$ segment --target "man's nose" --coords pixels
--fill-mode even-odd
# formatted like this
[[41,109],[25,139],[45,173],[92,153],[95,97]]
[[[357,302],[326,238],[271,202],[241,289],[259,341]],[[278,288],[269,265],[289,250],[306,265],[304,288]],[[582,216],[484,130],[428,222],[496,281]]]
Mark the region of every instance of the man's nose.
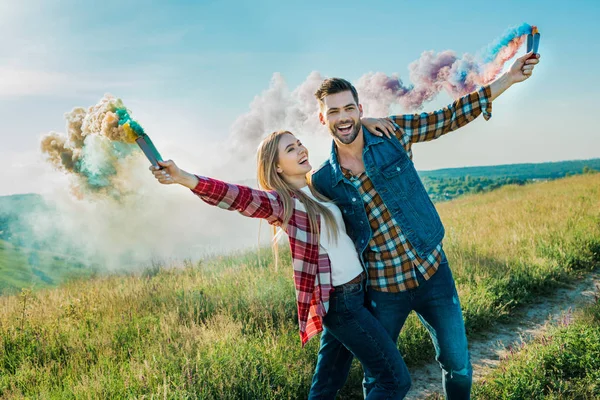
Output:
[[349,119],[351,115],[350,112],[343,110],[340,115],[340,119],[343,120]]

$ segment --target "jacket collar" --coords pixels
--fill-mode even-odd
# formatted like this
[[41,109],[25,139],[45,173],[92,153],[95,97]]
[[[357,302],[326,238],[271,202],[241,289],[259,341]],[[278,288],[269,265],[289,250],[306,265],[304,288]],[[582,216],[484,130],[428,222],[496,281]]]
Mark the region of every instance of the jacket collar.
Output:
[[[334,184],[335,185],[342,181],[344,176],[341,170],[337,154],[337,150],[336,145],[334,140],[332,140],[332,146],[330,155],[329,159],[329,163],[331,167],[331,177]],[[363,126],[362,131],[364,139],[364,144],[363,153],[368,150],[369,146],[383,142],[385,140],[381,137],[373,134],[369,131]]]

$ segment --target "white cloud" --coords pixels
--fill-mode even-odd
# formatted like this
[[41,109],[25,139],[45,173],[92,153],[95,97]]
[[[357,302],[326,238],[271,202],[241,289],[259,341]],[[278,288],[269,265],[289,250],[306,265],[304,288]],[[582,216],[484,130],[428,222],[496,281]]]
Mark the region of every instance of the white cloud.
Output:
[[64,74],[38,70],[17,68],[5,67],[0,67],[0,96],[17,96],[43,94],[53,94],[60,91],[60,89],[67,85],[73,85],[73,81],[69,79],[69,77]]

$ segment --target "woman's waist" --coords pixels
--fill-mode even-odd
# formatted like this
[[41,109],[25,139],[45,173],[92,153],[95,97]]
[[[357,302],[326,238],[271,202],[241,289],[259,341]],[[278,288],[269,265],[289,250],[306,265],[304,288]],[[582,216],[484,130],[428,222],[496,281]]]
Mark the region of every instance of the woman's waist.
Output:
[[350,280],[342,284],[336,285],[338,286],[333,286],[334,291],[339,292],[341,292],[353,289],[356,285],[360,285],[364,284],[367,278],[366,272],[363,271]]

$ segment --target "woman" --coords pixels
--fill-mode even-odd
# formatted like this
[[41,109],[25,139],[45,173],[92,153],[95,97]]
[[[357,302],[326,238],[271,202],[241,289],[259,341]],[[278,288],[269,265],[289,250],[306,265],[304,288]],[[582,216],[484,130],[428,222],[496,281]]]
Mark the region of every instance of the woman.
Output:
[[[273,132],[261,142],[257,153],[258,181],[263,190],[257,190],[244,186],[230,184],[210,178],[194,175],[179,169],[173,161],[160,162],[161,169],[149,167],[161,184],[179,184],[189,188],[206,203],[230,210],[235,210],[245,216],[265,219],[272,225],[281,227],[288,235],[292,255],[301,341],[303,347],[310,338],[322,331],[323,325],[358,358],[362,365],[376,376],[375,388],[368,395],[367,399],[402,399],[409,388],[399,386],[400,376],[405,373],[405,367],[395,344],[383,328],[364,306],[364,287],[366,275],[358,257],[352,241],[346,233],[340,210],[312,188],[307,177],[312,168],[308,160],[308,151],[294,135],[287,131]],[[311,398],[334,398],[337,393],[316,393],[322,389],[326,392],[326,376],[315,376],[313,381],[318,380],[322,384],[311,387]],[[365,127],[372,132],[379,128],[389,134],[389,124],[384,120],[364,119]]]

